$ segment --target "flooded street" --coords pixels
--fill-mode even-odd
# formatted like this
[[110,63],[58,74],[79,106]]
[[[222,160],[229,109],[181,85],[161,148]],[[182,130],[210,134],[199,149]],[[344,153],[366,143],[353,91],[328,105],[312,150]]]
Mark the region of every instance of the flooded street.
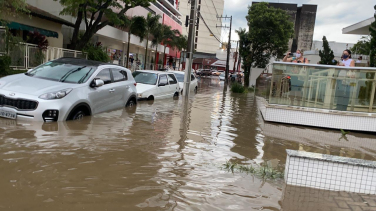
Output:
[[283,198],[285,187],[283,179],[264,179],[249,174],[236,172],[232,173],[222,168],[227,161],[256,166],[267,162],[275,168],[283,171],[286,158],[286,149],[291,149],[372,160],[376,160],[376,148],[373,134],[364,134],[352,132],[343,139],[339,131],[264,122],[257,108],[257,100],[253,93],[243,94],[234,94],[229,90],[223,91],[223,84],[217,77],[200,80],[198,94],[191,96],[188,103],[184,105],[182,97],[178,100],[157,100],[153,102],[141,102],[134,108],[128,108],[100,114],[77,121],[53,123],[31,122],[17,122],[0,118],[0,167],[1,171],[0,184],[0,210],[279,210],[283,208]]

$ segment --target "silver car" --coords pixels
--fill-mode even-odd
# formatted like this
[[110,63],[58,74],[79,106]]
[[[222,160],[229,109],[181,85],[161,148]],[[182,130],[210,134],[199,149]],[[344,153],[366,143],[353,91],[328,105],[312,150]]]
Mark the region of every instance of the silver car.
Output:
[[41,121],[59,121],[80,119],[85,116],[120,108],[135,105],[137,98],[136,83],[131,73],[128,69],[119,66],[81,59],[67,58],[62,58],[41,65],[30,71],[24,74],[18,74],[0,78],[0,117],[15,119],[23,119]]

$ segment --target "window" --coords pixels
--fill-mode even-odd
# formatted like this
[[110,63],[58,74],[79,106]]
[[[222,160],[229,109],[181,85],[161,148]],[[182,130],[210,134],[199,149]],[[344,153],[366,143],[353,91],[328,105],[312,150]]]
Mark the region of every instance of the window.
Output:
[[127,80],[127,72],[125,70],[117,69],[112,69],[112,73],[114,81],[114,82],[123,81]]
[[192,73],[191,75],[191,81],[194,81],[195,79],[194,75]]
[[178,81],[180,82],[184,82],[184,74],[177,74],[175,75]]
[[133,74],[132,74],[134,78],[137,83],[146,84],[155,85],[157,82],[157,78],[158,78],[157,74],[153,73],[144,72],[136,71],[137,72],[133,72]]
[[177,84],[177,81],[174,75],[172,74],[168,74],[168,78],[169,84]]
[[110,70],[108,69],[103,69],[105,70],[101,70],[97,75],[95,78],[99,79],[104,81],[104,84],[108,84],[112,82],[111,77]]
[[167,76],[165,75],[160,75],[159,84],[168,84]]

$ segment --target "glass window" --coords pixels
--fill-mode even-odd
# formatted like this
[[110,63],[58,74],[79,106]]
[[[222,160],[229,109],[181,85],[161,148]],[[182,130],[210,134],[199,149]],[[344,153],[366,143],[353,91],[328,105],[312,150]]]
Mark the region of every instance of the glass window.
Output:
[[184,74],[175,74],[176,77],[179,82],[184,82]]
[[109,69],[103,69],[105,70],[101,70],[97,75],[97,76],[94,78],[99,79],[104,81],[104,84],[108,84],[112,82],[111,78],[110,71]]
[[175,75],[171,74],[168,74],[168,78],[169,84],[177,84],[177,79],[176,81]]
[[115,82],[127,80],[127,72],[125,70],[117,69],[111,69],[112,71],[112,73],[114,81]]
[[165,75],[160,75],[159,84],[168,84],[167,76]]
[[137,83],[146,84],[155,85],[157,81],[158,76],[156,75],[158,74],[146,72],[137,71],[132,74],[134,78]]
[[49,80],[70,83],[85,83],[90,77],[97,68],[98,67],[92,66],[87,66],[83,64],[72,64],[60,61],[52,61],[41,65],[37,67],[25,75],[32,77],[34,77]]
[[192,73],[191,75],[191,81],[194,81],[195,79],[194,75]]

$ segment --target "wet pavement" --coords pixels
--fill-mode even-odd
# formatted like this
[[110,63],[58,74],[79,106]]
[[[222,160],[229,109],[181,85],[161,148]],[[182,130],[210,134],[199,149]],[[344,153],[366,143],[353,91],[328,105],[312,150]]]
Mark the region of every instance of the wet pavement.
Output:
[[0,210],[243,210],[282,210],[285,203],[291,208],[291,203],[283,202],[285,187],[283,180],[264,179],[243,173],[232,173],[223,169],[223,164],[230,161],[248,165],[260,165],[266,162],[277,169],[283,170],[286,158],[286,149],[300,150],[372,160],[376,160],[376,149],[374,135],[352,132],[344,139],[339,131],[269,123],[264,122],[257,108],[257,102],[253,93],[243,94],[234,94],[224,89],[223,83],[216,78],[200,79],[198,94],[191,96],[187,103],[182,97],[178,100],[158,100],[154,102],[141,102],[134,108],[128,108],[104,113],[75,122],[44,123],[38,122],[23,122],[0,119]]

